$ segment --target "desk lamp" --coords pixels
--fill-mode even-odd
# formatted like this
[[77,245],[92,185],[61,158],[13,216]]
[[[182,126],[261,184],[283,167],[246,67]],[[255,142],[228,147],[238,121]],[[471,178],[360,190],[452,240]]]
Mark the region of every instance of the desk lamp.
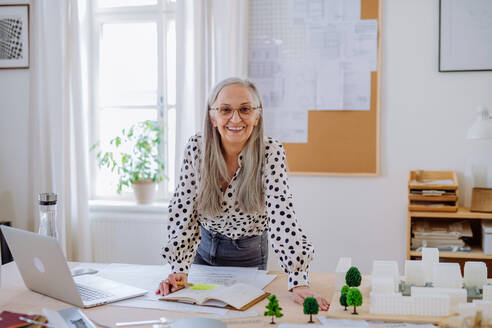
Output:
[[467,139],[492,139],[492,118],[489,113],[485,106],[479,106],[477,109],[478,114],[478,118],[470,128],[467,135]]

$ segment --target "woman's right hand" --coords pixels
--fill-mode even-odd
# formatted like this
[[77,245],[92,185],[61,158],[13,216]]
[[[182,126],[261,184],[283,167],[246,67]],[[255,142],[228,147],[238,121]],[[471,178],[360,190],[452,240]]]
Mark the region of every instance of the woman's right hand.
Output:
[[161,281],[155,293],[160,295],[165,296],[176,291],[181,289],[185,287],[185,283],[187,282],[187,274],[181,273],[172,273],[174,274],[169,274],[166,280]]

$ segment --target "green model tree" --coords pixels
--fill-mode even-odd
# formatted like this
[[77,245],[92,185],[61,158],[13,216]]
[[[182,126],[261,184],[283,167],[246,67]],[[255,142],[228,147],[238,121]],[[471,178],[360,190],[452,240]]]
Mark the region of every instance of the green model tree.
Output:
[[362,277],[361,276],[360,272],[357,267],[353,266],[347,272],[345,277],[346,283],[349,287],[356,287],[360,286]]
[[359,289],[354,287],[351,287],[347,295],[347,305],[350,306],[354,306],[354,312],[351,314],[358,314],[355,307],[363,305],[362,304],[363,298],[361,293]]
[[347,311],[347,293],[341,293],[339,301],[342,306],[344,306],[344,310]]
[[309,314],[310,316],[309,324],[310,323],[314,323],[314,321],[312,319],[312,315],[314,314],[318,314],[319,309],[319,305],[317,301],[314,297],[306,297],[303,303],[303,308],[304,314]]
[[264,316],[272,316],[272,319],[271,324],[275,324],[274,319],[274,317],[280,318],[284,315],[280,312],[282,309],[279,305],[278,300],[275,295],[271,295],[266,298],[270,301],[269,302],[266,307],[267,311],[264,312]]
[[341,290],[341,293],[339,301],[341,305],[345,307],[344,309],[346,312],[347,308],[347,294],[350,288],[348,285],[344,285]]

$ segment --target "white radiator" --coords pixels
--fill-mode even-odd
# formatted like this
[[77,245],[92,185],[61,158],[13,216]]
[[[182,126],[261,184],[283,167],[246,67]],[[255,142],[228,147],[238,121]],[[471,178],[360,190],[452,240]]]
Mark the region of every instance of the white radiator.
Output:
[[166,215],[161,212],[141,213],[131,213],[118,211],[98,210],[91,209],[91,224],[94,262],[105,263],[157,264],[164,264],[163,258],[160,255],[160,250],[167,238],[166,221]]

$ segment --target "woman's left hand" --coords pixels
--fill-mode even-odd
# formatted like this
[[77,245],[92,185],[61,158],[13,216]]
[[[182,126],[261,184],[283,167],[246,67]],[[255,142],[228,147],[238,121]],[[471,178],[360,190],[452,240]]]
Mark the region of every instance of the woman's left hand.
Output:
[[318,294],[314,292],[307,286],[300,286],[292,288],[293,298],[294,302],[295,302],[302,305],[306,297],[314,297],[317,301],[319,305],[321,311],[326,311],[328,310],[330,305],[329,303],[325,298]]

